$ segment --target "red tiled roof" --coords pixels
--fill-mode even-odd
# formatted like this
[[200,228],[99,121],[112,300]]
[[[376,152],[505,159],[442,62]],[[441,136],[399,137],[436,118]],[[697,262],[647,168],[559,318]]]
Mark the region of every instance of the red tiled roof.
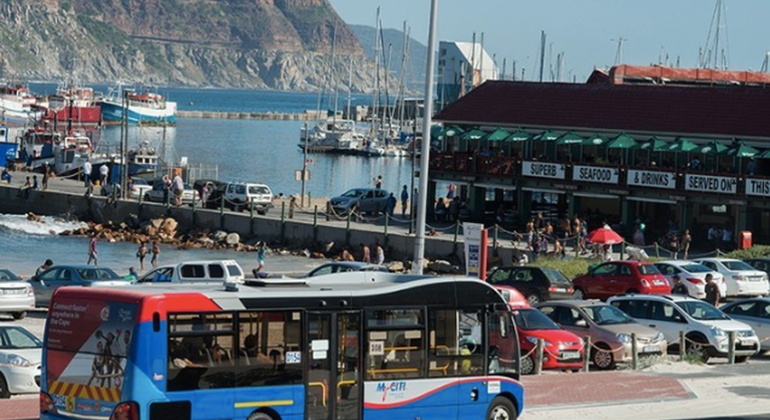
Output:
[[488,81],[442,111],[435,120],[456,124],[472,124],[497,126],[549,128],[580,131],[585,130],[718,137],[759,138],[770,140],[770,88],[750,87],[690,87],[668,86],[546,83],[495,81]]

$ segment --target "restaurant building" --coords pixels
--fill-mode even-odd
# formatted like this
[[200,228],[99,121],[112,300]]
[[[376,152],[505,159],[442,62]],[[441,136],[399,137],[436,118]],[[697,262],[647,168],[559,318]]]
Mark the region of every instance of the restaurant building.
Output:
[[568,215],[593,216],[593,225],[606,221],[619,226],[629,238],[636,223],[645,222],[652,241],[672,227],[692,230],[695,239],[704,239],[709,226],[736,232],[752,230],[755,242],[770,242],[770,75],[762,73],[629,66],[616,66],[608,72],[597,71],[583,84],[488,81],[440,112],[436,119],[443,127],[432,131],[433,138],[440,140],[441,150],[431,154],[430,178],[431,198],[443,195],[447,184],[456,184],[471,219],[493,223],[504,209],[507,228],[521,229],[528,218],[541,211],[552,220]]

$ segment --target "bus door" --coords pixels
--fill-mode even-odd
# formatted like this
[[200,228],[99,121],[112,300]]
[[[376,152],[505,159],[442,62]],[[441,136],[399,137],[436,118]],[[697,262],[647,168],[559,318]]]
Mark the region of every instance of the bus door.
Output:
[[310,420],[361,420],[362,404],[362,380],[360,342],[361,316],[360,312],[307,312],[306,340],[308,351],[308,371],[306,387],[306,409],[305,419]]

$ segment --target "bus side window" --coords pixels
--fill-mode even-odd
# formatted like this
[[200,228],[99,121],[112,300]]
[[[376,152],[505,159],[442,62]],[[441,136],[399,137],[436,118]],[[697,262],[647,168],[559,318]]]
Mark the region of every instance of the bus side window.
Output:
[[429,376],[434,377],[469,376],[482,374],[484,369],[484,352],[482,328],[483,312],[471,310],[436,310],[430,312],[430,355]]
[[248,387],[272,385],[284,385],[302,383],[301,336],[301,313],[296,311],[277,312],[243,312],[239,314],[239,331],[240,341],[237,351],[238,355],[239,379],[236,387]]
[[233,353],[234,336],[233,315],[229,313],[217,313],[213,314],[169,314],[169,366],[167,387],[169,391],[227,388],[235,386],[235,372]]
[[424,377],[425,356],[424,317],[423,311],[419,309],[389,310],[372,310],[367,312],[367,325],[368,329],[366,337],[368,341],[365,366],[367,370],[366,378],[370,380],[420,378]]

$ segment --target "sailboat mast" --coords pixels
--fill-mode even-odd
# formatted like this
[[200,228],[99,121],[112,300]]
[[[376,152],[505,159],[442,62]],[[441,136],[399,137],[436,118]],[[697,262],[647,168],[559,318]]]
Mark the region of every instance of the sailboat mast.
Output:
[[372,129],[375,131],[378,117],[378,106],[379,84],[379,68],[380,46],[380,34],[379,30],[380,14],[380,7],[378,7],[376,14],[375,39],[375,69],[374,88],[372,102],[373,102],[372,111]]
[[331,83],[334,94],[334,106],[333,123],[333,127],[336,127],[337,112],[338,106],[338,93],[337,78],[335,77],[336,57],[337,26],[337,22],[335,21],[333,32],[332,54],[331,58],[331,62],[330,75],[332,83]]
[[349,63],[349,75],[348,84],[347,107],[347,118],[352,119],[351,109],[352,95],[352,87],[353,65],[353,57],[351,56]]

